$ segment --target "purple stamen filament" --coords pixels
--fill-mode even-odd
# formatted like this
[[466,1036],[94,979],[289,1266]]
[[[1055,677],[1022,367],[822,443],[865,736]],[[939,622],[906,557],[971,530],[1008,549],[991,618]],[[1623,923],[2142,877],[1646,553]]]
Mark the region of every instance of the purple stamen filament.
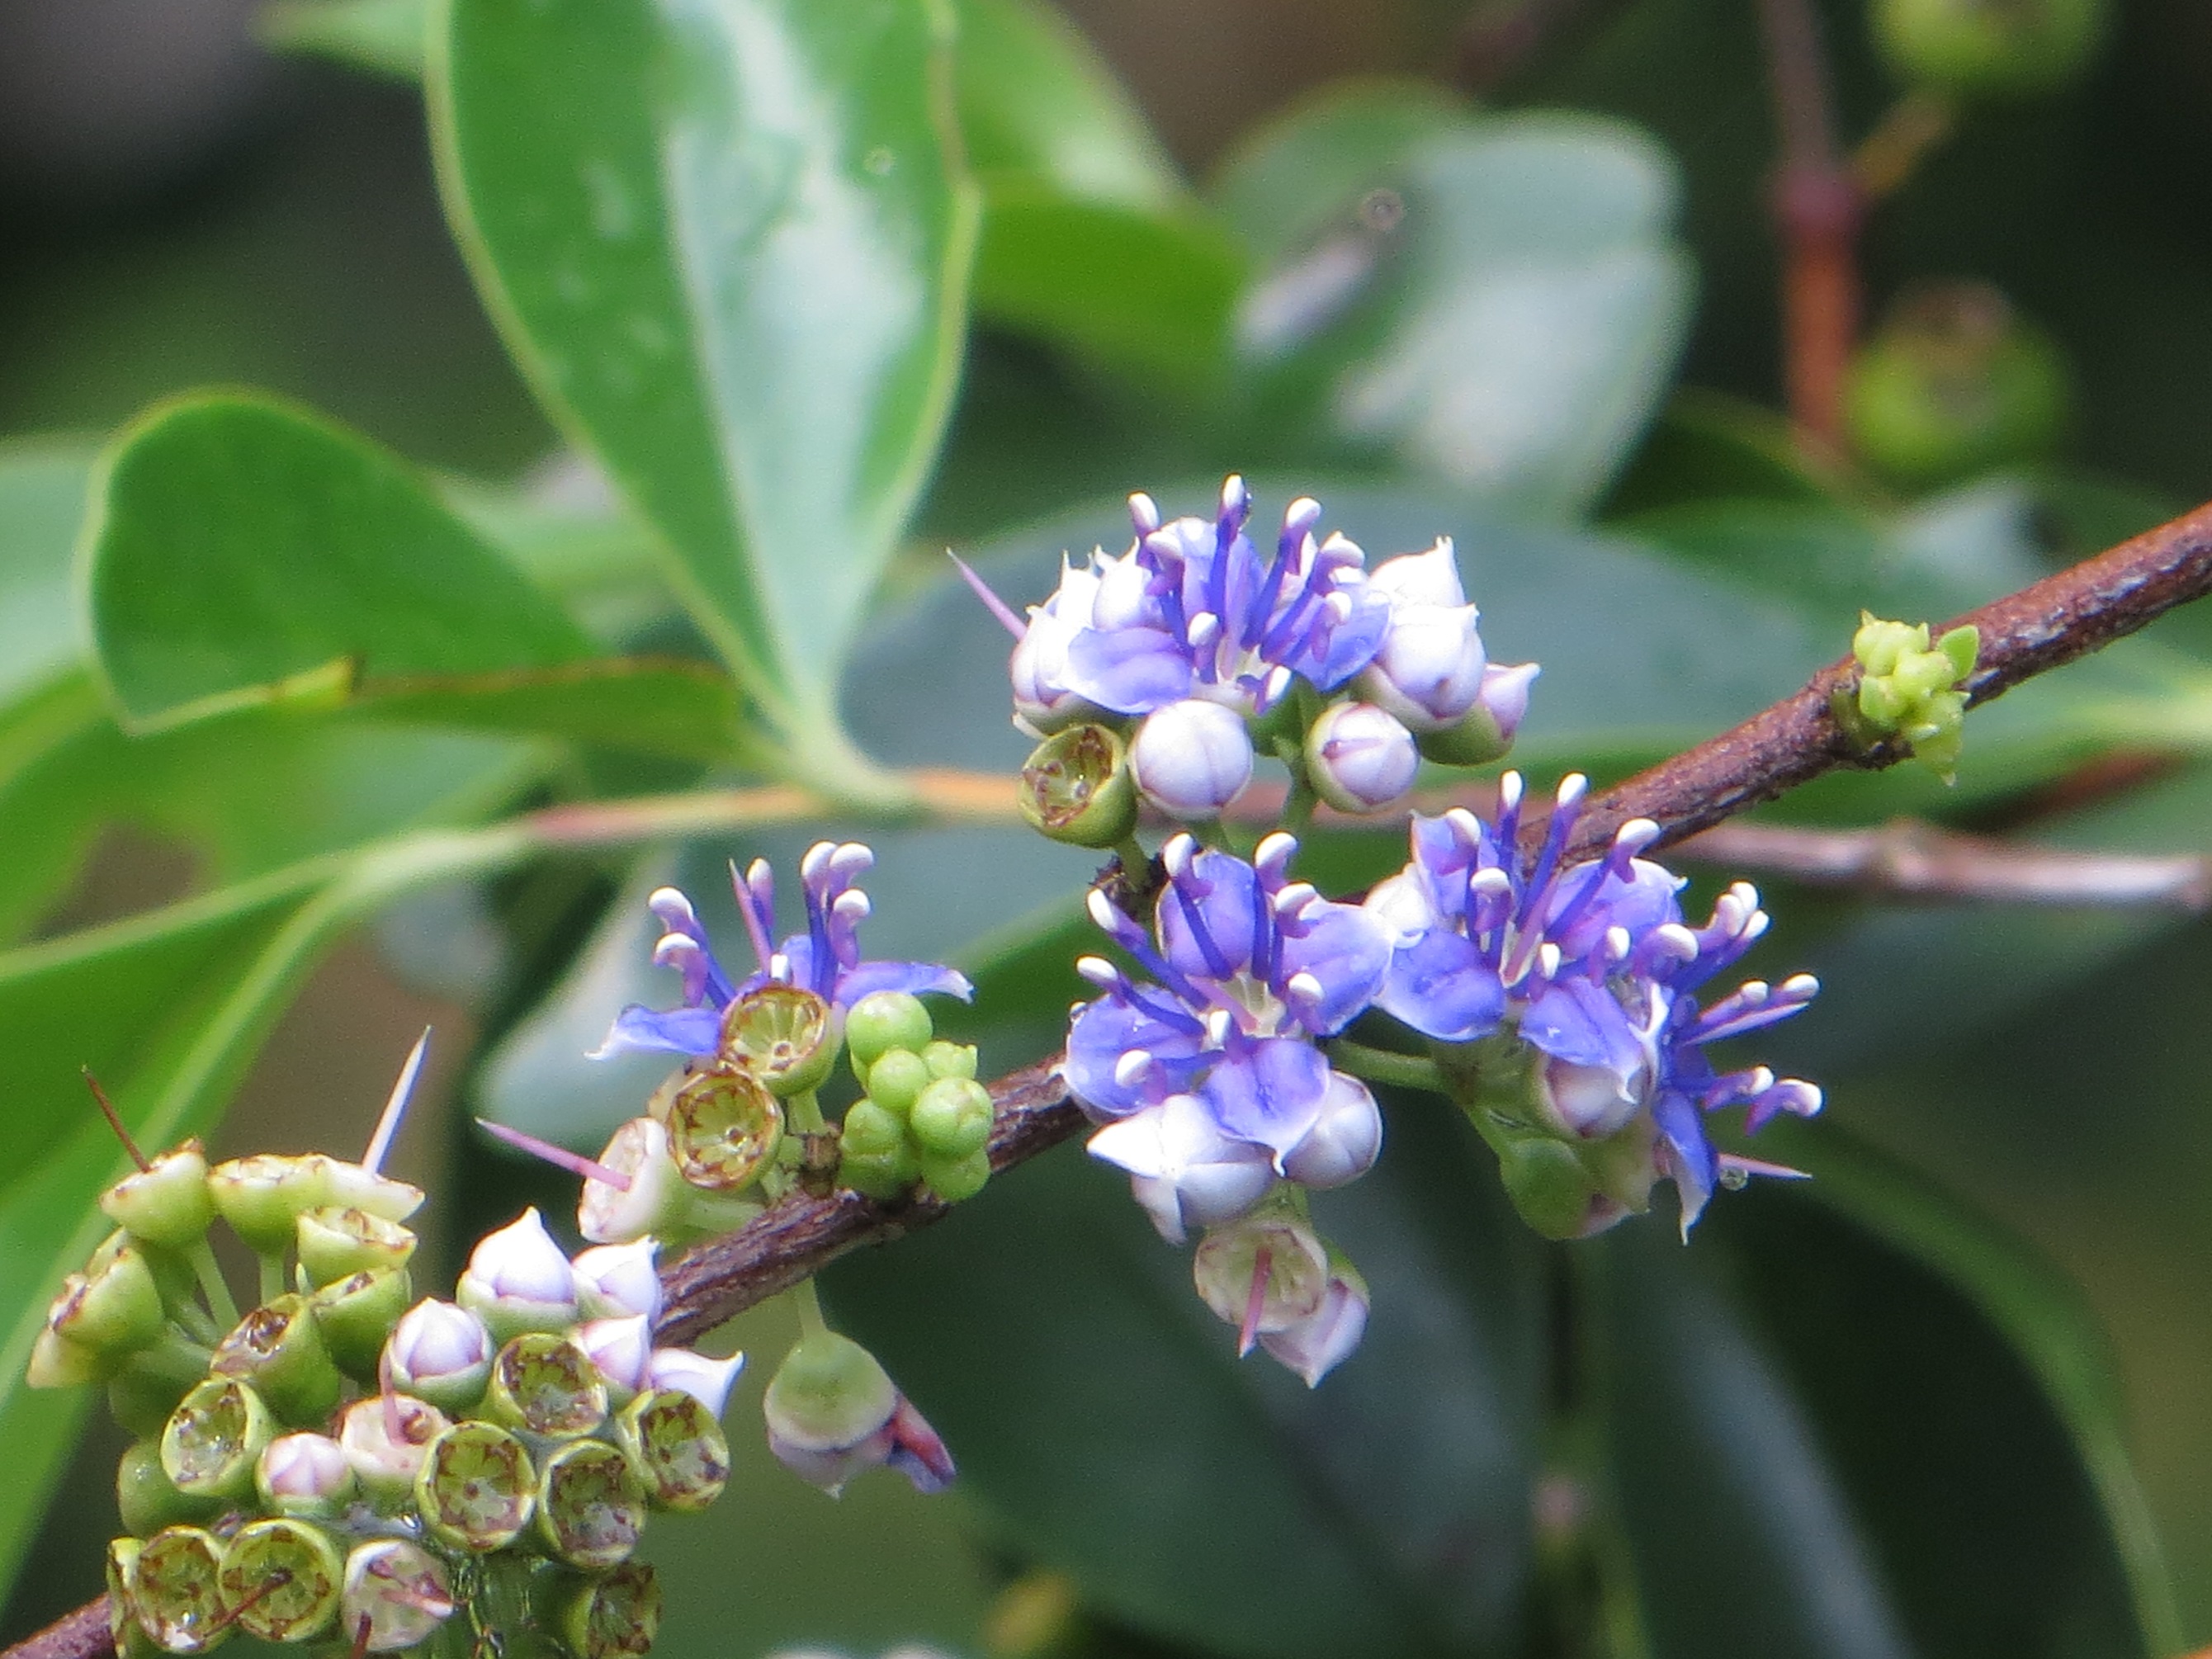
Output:
[[582,1178],[597,1182],[626,1194],[632,1188],[631,1176],[596,1161],[510,1127],[479,1118],[476,1120],[485,1131],[503,1142]]

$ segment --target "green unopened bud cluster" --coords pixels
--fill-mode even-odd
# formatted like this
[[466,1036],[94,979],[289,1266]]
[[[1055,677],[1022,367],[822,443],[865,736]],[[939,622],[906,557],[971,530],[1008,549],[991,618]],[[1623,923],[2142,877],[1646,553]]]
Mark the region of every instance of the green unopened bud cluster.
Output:
[[[424,1195],[370,1170],[320,1156],[248,1158],[211,1167],[190,1142],[111,1188],[101,1208],[120,1224],[54,1301],[29,1368],[34,1387],[104,1382],[117,1417],[138,1437],[118,1468],[118,1504],[127,1532],[108,1552],[111,1616],[118,1654],[200,1654],[240,1633],[266,1641],[386,1653],[419,1647],[452,1622],[474,1639],[526,1631],[549,1651],[585,1659],[642,1654],[651,1644],[660,1605],[651,1568],[632,1559],[651,1512],[704,1509],[721,1493],[730,1469],[719,1410],[738,1365],[651,1346],[659,1302],[650,1241],[570,1262],[532,1212],[478,1244],[454,1302],[415,1301],[409,1268],[416,1241],[404,1224]],[[208,1233],[219,1218],[263,1258],[264,1300],[240,1316],[212,1261]]]
[[840,1136],[839,1179],[859,1192],[882,1200],[902,1196],[919,1182],[934,1196],[953,1203],[971,1197],[983,1188],[990,1174],[988,1145],[994,1110],[989,1092],[976,1079],[976,1049],[936,1038],[929,1013],[918,997],[888,991],[865,997],[849,1012],[847,1034],[853,1070],[866,1093],[845,1113]]
[[1865,611],[1853,641],[1853,655],[1862,672],[1856,687],[1839,688],[1831,699],[1832,714],[1855,743],[1867,750],[1886,742],[1907,745],[1914,757],[1949,783],[1954,781],[1962,744],[1966,697],[1961,688],[1973,671],[1978,650],[1978,630],[1971,625],[1952,629],[1931,643],[1929,626],[1881,620]]

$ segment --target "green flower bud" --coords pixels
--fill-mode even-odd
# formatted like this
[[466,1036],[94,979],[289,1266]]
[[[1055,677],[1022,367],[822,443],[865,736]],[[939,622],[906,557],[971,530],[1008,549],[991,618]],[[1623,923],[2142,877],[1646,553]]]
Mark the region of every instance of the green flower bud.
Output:
[[866,1086],[869,1098],[886,1111],[905,1118],[921,1093],[935,1079],[920,1052],[897,1048],[884,1053],[868,1068]]
[[415,1481],[416,1504],[424,1525],[434,1538],[453,1548],[486,1554],[514,1541],[530,1523],[536,1501],[538,1480],[527,1449],[514,1434],[487,1422],[468,1422],[447,1429],[428,1447]]
[[357,1546],[346,1559],[340,1613],[341,1629],[369,1653],[397,1651],[425,1643],[458,1608],[441,1566],[434,1557],[414,1543],[397,1539],[380,1539]]
[[1894,70],[1903,77],[1950,94],[1969,98],[2014,99],[2049,93],[2074,81],[2090,63],[2106,28],[2107,0],[1879,0],[1873,15],[1876,40]]
[[721,1025],[721,1060],[750,1073],[776,1097],[788,1097],[817,1088],[831,1074],[842,1041],[840,1024],[830,1003],[803,988],[771,981],[730,1004]]
[[282,1296],[246,1315],[216,1349],[210,1368],[213,1374],[251,1382],[258,1395],[283,1422],[301,1426],[324,1421],[336,1407],[343,1391],[343,1378],[325,1346],[307,1297],[294,1293]]
[[1045,739],[1024,764],[1017,799],[1022,816],[1032,827],[1054,841],[1095,848],[1112,848],[1125,841],[1134,830],[1138,814],[1137,788],[1124,741],[1106,726],[1085,724],[1071,726]]
[[986,1147],[994,1121],[994,1105],[988,1089],[970,1078],[946,1077],[933,1080],[915,1103],[909,1118],[910,1131],[926,1158],[962,1160]]
[[299,1519],[335,1516],[343,1512],[360,1495],[360,1481],[341,1443],[320,1433],[296,1432],[273,1439],[256,1463],[255,1489],[265,1510]]
[[708,1408],[691,1394],[672,1389],[651,1389],[638,1395],[620,1413],[616,1427],[620,1443],[634,1465],[652,1504],[677,1511],[696,1511],[709,1507],[722,1492],[730,1474],[730,1451],[725,1435]]
[[222,1163],[208,1172],[208,1188],[216,1209],[248,1247],[262,1255],[278,1255],[293,1244],[298,1215],[328,1202],[328,1160],[317,1155],[297,1157],[258,1154]]
[[934,1030],[927,1009],[919,998],[906,992],[873,992],[854,1004],[847,1016],[846,1039],[857,1070],[865,1070],[887,1052],[896,1048],[919,1051],[931,1041]]
[[510,1340],[495,1357],[483,1410],[489,1418],[510,1428],[554,1439],[573,1438],[596,1430],[607,1416],[608,1401],[605,1383],[581,1348],[569,1338],[534,1332]]
[[308,1301],[318,1328],[332,1360],[345,1375],[366,1384],[375,1381],[378,1364],[386,1338],[411,1301],[411,1280],[405,1270],[372,1269],[327,1284],[315,1291]]
[[671,1154],[687,1184],[716,1193],[738,1193],[751,1186],[772,1164],[783,1137],[784,1121],[781,1105],[760,1079],[744,1070],[719,1066],[695,1076],[678,1091],[666,1122]]
[[295,1643],[310,1640],[333,1630],[342,1600],[344,1560],[337,1544],[320,1528],[299,1520],[281,1518],[255,1521],[240,1528],[226,1548],[219,1578],[227,1613],[245,1633],[267,1642]]
[[422,1466],[428,1445],[452,1425],[445,1414],[428,1404],[402,1395],[372,1395],[349,1406],[340,1418],[338,1442],[369,1500],[380,1509],[392,1510],[412,1498],[415,1480]]
[[416,1236],[405,1227],[357,1208],[326,1206],[302,1212],[296,1219],[295,1244],[299,1263],[312,1285],[319,1287],[362,1272],[406,1267],[416,1248]]
[[1992,468],[2039,459],[2054,449],[2066,423],[2070,393],[2063,361],[2048,337],[2019,319],[2002,294],[1983,283],[1922,284],[1905,292],[1851,362],[1845,387],[1845,421],[1851,446],[1871,470],[1905,489],[1935,488]]
[[808,1454],[841,1451],[866,1440],[889,1423],[901,1399],[895,1383],[873,1355],[858,1343],[836,1333],[818,1329],[804,1336],[791,1350],[764,1391],[763,1410],[772,1446],[784,1446]]
[[108,1405],[114,1417],[130,1433],[157,1439],[178,1404],[206,1376],[210,1353],[171,1328],[155,1342],[130,1356],[116,1367],[107,1383]]
[[1218,1317],[1250,1337],[1280,1332],[1299,1323],[1318,1310],[1328,1288],[1330,1267],[1326,1247],[1309,1224],[1296,1217],[1261,1212],[1208,1229],[1194,1255],[1193,1276],[1200,1297]]
[[276,1431],[270,1410],[252,1388],[230,1376],[211,1376],[185,1396],[168,1421],[161,1439],[161,1466],[179,1491],[194,1497],[242,1501],[252,1494],[255,1462]]
[[1978,652],[1978,630],[1970,625],[1954,629],[1930,644],[1929,627],[1881,620],[1864,611],[1854,641],[1854,655],[1863,671],[1856,687],[1839,686],[1830,700],[1830,712],[1849,738],[1863,750],[1890,741],[1906,744],[1916,759],[1948,782],[1953,781],[1962,744],[1966,697],[1960,689],[1972,674]]
[[197,1654],[216,1645],[230,1633],[219,1581],[222,1560],[222,1545],[212,1534],[196,1527],[172,1526],[157,1532],[143,1544],[130,1571],[131,1597],[142,1630],[158,1647],[170,1653]]
[[567,1591],[556,1613],[556,1626],[574,1659],[639,1659],[649,1650],[658,1631],[663,1603],[653,1566],[633,1561],[623,1564],[604,1576],[586,1578]]
[[162,1466],[159,1439],[149,1438],[135,1442],[124,1454],[118,1466],[116,1492],[118,1514],[126,1532],[143,1538],[169,1526],[189,1524],[211,1520],[222,1511],[222,1500],[191,1497],[179,1491]]
[[112,1367],[99,1353],[54,1331],[51,1325],[42,1327],[36,1335],[26,1370],[26,1383],[33,1389],[59,1389],[105,1380]]
[[919,1156],[902,1120],[872,1101],[863,1098],[847,1110],[841,1127],[838,1180],[864,1195],[886,1201],[902,1194],[920,1176]]
[[647,1492],[628,1457],[618,1448],[599,1440],[584,1440],[562,1446],[547,1459],[538,1498],[538,1528],[554,1555],[568,1565],[585,1571],[601,1571],[627,1559],[635,1552],[646,1521]]
[[981,1147],[964,1156],[948,1158],[925,1152],[919,1160],[921,1179],[934,1195],[948,1203],[958,1203],[977,1195],[987,1183],[992,1171],[988,1150]]
[[216,1212],[208,1186],[209,1170],[200,1141],[190,1139],[173,1151],[155,1158],[146,1170],[127,1176],[102,1194],[100,1206],[116,1224],[134,1237],[157,1245],[182,1249],[204,1237]]
[[933,1079],[975,1079],[978,1069],[978,1052],[975,1046],[939,1040],[929,1042],[921,1052]]
[[70,1274],[49,1311],[47,1324],[56,1334],[113,1360],[150,1345],[161,1334],[166,1324],[160,1288],[143,1254],[125,1243],[112,1250],[103,1249],[90,1275]]

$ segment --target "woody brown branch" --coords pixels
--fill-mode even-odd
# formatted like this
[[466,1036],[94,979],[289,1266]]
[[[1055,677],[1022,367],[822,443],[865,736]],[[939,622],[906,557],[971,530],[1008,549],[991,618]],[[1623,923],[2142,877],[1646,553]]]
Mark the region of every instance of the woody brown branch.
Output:
[[[2087,654],[2212,590],[2212,504],[1954,621],[1980,629],[1981,652],[1966,686],[1971,706],[1988,702],[2021,681]],[[1826,667],[1797,692],[1730,730],[1589,799],[1569,848],[1570,856],[1588,857],[1607,844],[1620,824],[1639,816],[1659,823],[1662,844],[1680,842],[1836,768],[1882,768],[1907,757],[1903,750],[1857,750],[1828,714],[1829,697],[1856,676],[1848,659]],[[885,1206],[843,1191],[824,1198],[795,1194],[744,1228],[665,1263],[663,1340],[684,1341],[799,1282],[851,1250],[897,1237],[941,1219],[950,1207],[927,1197]],[[1048,1061],[1010,1074],[991,1085],[997,1115],[990,1146],[994,1172],[1007,1170],[1075,1135],[1085,1121]],[[94,1659],[109,1648],[104,1596],[0,1653],[0,1659]]]

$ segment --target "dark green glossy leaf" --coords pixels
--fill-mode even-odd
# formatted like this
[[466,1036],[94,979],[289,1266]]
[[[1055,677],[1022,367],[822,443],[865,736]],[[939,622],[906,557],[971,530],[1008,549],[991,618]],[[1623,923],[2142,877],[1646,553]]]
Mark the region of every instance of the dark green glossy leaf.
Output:
[[1316,1206],[1320,1224],[1370,1275],[1375,1309],[1362,1349],[1313,1392],[1261,1356],[1237,1363],[1233,1337],[1192,1294],[1187,1255],[1153,1237],[1119,1178],[1068,1147],[1026,1167],[889,1258],[854,1258],[832,1269],[824,1284],[836,1315],[878,1354],[952,1447],[975,1490],[1025,1554],[1074,1574],[1089,1601],[1121,1623],[1224,1655],[1284,1656],[1509,1651],[1523,1608],[1542,1346],[1537,1245],[1511,1217],[1463,1125],[1424,1102],[1394,1115],[1391,1142],[1374,1175]]
[[1832,463],[1825,463],[1806,453],[1786,418],[1760,406],[1693,386],[1675,393],[1606,498],[1605,509],[1610,515],[1624,515],[1713,498],[1773,500],[1812,504],[1875,506],[1872,488]]
[[1573,515],[1600,495],[1662,396],[1686,319],[1691,283],[1687,260],[1672,237],[1677,187],[1666,155],[1633,128],[1574,116],[1475,117],[1383,88],[1334,94],[1265,131],[1231,165],[1218,193],[1231,222],[1263,264],[1237,314],[1237,337],[1257,430],[1275,459],[1357,458],[1411,471],[1474,501],[1538,518]]
[[328,58],[349,66],[402,81],[418,81],[422,71],[430,9],[426,0],[276,0],[262,11],[257,28],[263,39],[280,50]]
[[[434,35],[429,90],[447,200],[479,283],[542,395],[567,416],[669,544],[684,596],[732,664],[780,702],[787,737],[823,727],[843,652],[933,459],[956,376],[976,210],[951,157],[947,17],[927,0],[873,0],[842,8],[762,0],[699,7],[664,0],[452,0]],[[800,763],[834,765],[832,737]]]
[[1839,1133],[1822,1127],[1790,1139],[1817,1171],[1811,1189],[1758,1188],[1715,1205],[1686,1250],[1656,1227],[1624,1228],[1606,1243],[1611,1468],[1656,1659],[1696,1656],[2131,1655],[2167,1651],[2178,1637],[2132,1476],[2127,1471],[2096,1341],[2070,1296],[2014,1246],[1872,1160],[1854,1158]]
[[588,641],[569,615],[434,497],[424,483],[390,453],[292,408],[246,398],[216,394],[164,405],[122,434],[101,470],[88,554],[92,622],[102,672],[128,723],[167,726],[265,702],[325,708],[359,703],[396,719],[561,733],[589,741],[706,758],[732,755],[738,742],[735,701],[727,682],[702,665],[590,658]]

